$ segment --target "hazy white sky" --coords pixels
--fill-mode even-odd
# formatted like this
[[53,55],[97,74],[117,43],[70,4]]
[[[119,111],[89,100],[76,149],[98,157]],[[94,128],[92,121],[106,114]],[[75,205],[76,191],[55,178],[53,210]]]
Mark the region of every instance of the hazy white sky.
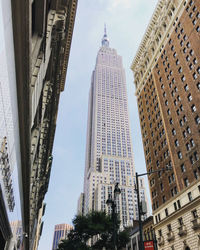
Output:
[[155,8],[157,0],[79,0],[74,31],[66,82],[65,89],[61,96],[59,108],[56,132],[53,155],[54,157],[49,188],[46,198],[47,206],[45,216],[43,217],[44,223],[43,231],[39,246],[39,250],[51,250],[52,246],[54,227],[55,224],[66,223],[70,224],[76,212],[78,198],[83,189],[83,182],[85,162],[86,129],[87,121],[88,96],[92,71],[95,65],[96,56],[101,44],[101,40],[103,35],[104,23],[107,25],[107,31],[110,42],[110,47],[115,48],[119,54],[123,59],[123,63],[126,73],[129,104],[129,113],[132,133],[133,149],[135,157],[135,165],[136,171],[140,173],[146,172],[140,128],[132,74],[130,66]]

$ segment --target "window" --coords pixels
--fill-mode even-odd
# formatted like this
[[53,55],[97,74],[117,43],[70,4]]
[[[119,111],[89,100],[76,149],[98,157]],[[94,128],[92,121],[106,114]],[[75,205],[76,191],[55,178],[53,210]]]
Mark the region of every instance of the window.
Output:
[[192,56],[194,55],[194,51],[191,49],[189,53],[190,53],[191,57]]
[[176,131],[173,127],[172,132],[173,133],[171,134],[176,135]]
[[190,70],[192,70],[194,67],[192,63],[189,65]]
[[179,67],[178,72],[181,73],[182,73],[183,69],[182,71],[182,67]]
[[172,231],[171,224],[168,224],[167,227],[168,231],[171,232]]
[[186,80],[184,74],[181,78],[182,82],[184,82]]
[[183,224],[183,218],[181,216],[178,220],[179,225],[182,226]]
[[176,202],[172,203],[174,204],[174,210],[176,211],[177,210],[177,206]]
[[190,19],[191,18],[193,17],[193,13],[191,12],[189,15]]
[[196,209],[192,211],[192,215],[194,219],[197,218],[198,218],[197,210]]
[[181,47],[183,46],[183,41],[182,39],[180,43]]
[[168,216],[168,209],[166,207],[165,211],[165,215]]
[[197,110],[195,105],[193,104],[191,107],[192,112],[196,112],[196,110]]
[[166,201],[166,197],[165,194],[162,198],[163,203],[167,202]]
[[189,89],[188,85],[186,84],[184,87],[185,91],[188,91]]
[[193,60],[194,65],[195,64],[197,64],[197,59],[195,57]]
[[180,200],[177,200],[178,209],[179,208],[181,208],[181,205]]
[[195,71],[193,74],[193,78],[196,79],[197,79],[197,75]]
[[176,147],[179,146],[179,143],[177,139],[175,141],[175,145]]
[[181,171],[184,172],[186,171],[185,166],[184,164],[181,164]]
[[186,46],[188,47],[186,48],[190,48],[191,46],[190,42],[187,42]]
[[195,179],[198,179],[199,178],[199,174],[198,174],[197,170],[195,170],[193,171]]
[[184,182],[186,188],[187,186],[188,188],[189,184],[188,178],[184,178]]
[[192,201],[192,193],[190,192],[189,191],[188,196],[189,201]]
[[194,156],[191,156],[189,157],[191,164],[194,164],[195,162],[194,158],[192,157]]
[[184,42],[185,41],[188,39],[187,35],[184,35],[183,38]]
[[194,3],[194,1],[192,0],[190,0],[189,4],[191,7]]
[[196,116],[195,119],[196,124],[200,124],[200,117],[198,116]]
[[179,159],[182,159],[182,153],[179,151],[177,154]]
[[180,110],[183,111],[184,109],[183,110],[183,105],[180,105]]
[[191,148],[190,144],[188,143],[186,143],[186,148],[188,152]]
[[196,151],[194,153],[194,157],[196,161],[199,160],[199,157]]
[[191,146],[194,147],[195,145],[194,140],[192,138],[190,141]]
[[189,126],[186,128],[188,134],[192,133],[191,132],[191,130]]

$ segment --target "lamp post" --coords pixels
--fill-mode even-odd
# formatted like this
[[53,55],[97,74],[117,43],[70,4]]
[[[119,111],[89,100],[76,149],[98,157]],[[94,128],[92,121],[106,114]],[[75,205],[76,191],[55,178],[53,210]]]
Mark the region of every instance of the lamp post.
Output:
[[109,206],[111,206],[112,212],[113,228],[113,237],[114,249],[117,249],[117,239],[116,222],[116,198],[121,192],[120,188],[117,186],[120,184],[116,183],[115,186],[114,191],[114,195],[113,199],[111,194],[109,194],[108,200],[107,198],[106,204]]
[[140,250],[144,250],[143,236],[142,227],[141,215],[142,213],[141,209],[140,196],[139,188],[138,177],[144,176],[145,175],[149,175],[153,173],[169,171],[169,170],[173,170],[172,169],[171,167],[168,167],[158,170],[147,172],[148,173],[138,174],[136,171],[136,187],[135,189],[137,193],[138,209],[138,213],[139,227],[140,237],[139,248]]

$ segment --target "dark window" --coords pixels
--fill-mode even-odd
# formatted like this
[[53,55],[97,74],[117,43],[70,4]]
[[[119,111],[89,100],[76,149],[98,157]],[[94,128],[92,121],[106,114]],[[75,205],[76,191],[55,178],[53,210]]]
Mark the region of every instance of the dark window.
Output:
[[184,178],[184,183],[187,188],[189,185],[189,183],[188,178]]
[[180,226],[183,225],[183,218],[181,216],[178,220]]
[[181,208],[180,200],[177,200],[178,208]]
[[184,164],[181,164],[181,171],[184,172],[186,171]]
[[193,218],[198,218],[197,210],[196,209],[192,211],[192,214]]
[[171,224],[168,224],[167,227],[168,231],[171,232],[172,231]]
[[188,196],[189,201],[192,201],[192,193],[190,192],[189,191]]
[[174,204],[174,210],[176,211],[177,210],[177,206],[176,202],[172,203]]
[[194,172],[194,176],[197,180],[199,177],[199,175],[196,169],[195,171],[194,169],[193,174]]

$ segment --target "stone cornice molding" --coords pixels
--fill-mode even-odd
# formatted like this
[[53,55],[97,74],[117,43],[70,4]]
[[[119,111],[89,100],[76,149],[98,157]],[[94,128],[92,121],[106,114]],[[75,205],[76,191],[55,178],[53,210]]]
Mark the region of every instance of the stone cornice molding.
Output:
[[62,71],[61,76],[60,90],[63,91],[64,91],[66,75],[68,63],[70,51],[71,45],[72,37],[74,26],[75,19],[77,6],[78,0],[71,0],[70,6],[67,12],[66,29],[67,34],[66,35],[66,40],[64,56],[63,63]]
[[183,9],[182,6],[185,0],[159,0],[153,15],[148,26],[144,35],[141,43],[131,65],[131,68],[134,73],[136,88],[136,95],[140,86],[141,87],[142,82],[144,82],[148,74],[149,75],[152,65],[155,64],[156,57],[160,52],[161,47],[163,47],[163,43],[166,43],[167,37],[174,21],[178,13]]

